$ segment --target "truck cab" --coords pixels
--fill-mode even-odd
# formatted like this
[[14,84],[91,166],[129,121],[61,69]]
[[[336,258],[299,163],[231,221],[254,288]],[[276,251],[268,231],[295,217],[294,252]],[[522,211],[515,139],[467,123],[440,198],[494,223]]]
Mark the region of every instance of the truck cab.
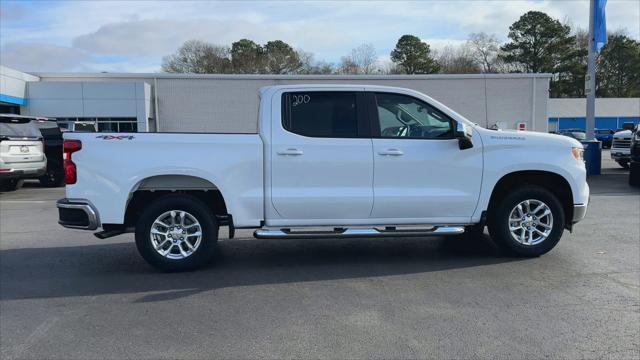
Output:
[[492,237],[507,251],[522,256],[538,256],[554,248],[563,232],[585,217],[589,193],[580,142],[561,135],[484,129],[428,96],[409,89],[363,85],[326,85],[269,86],[261,89],[259,113],[255,134],[232,134],[124,133],[113,134],[65,133],[66,198],[58,201],[62,226],[92,230],[103,228],[97,235],[104,238],[124,232],[135,232],[138,250],[148,262],[164,271],[198,267],[212,257],[219,226],[229,226],[231,237],[235,228],[253,228],[256,239],[458,235],[482,231],[486,224]]

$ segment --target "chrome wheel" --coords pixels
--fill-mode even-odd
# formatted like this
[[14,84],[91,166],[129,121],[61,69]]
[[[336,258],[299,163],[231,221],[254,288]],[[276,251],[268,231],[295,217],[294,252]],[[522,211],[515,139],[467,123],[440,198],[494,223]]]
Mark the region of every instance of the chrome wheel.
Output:
[[551,210],[547,204],[539,200],[531,199],[523,201],[514,207],[510,213],[508,221],[510,233],[513,239],[521,244],[530,246],[539,244],[548,238],[553,228],[553,216]]
[[189,213],[181,210],[172,210],[164,213],[157,217],[151,226],[150,235],[150,239],[153,247],[157,253],[166,258],[171,259],[183,259],[191,255],[197,250],[201,243],[202,239],[202,227],[196,218]]

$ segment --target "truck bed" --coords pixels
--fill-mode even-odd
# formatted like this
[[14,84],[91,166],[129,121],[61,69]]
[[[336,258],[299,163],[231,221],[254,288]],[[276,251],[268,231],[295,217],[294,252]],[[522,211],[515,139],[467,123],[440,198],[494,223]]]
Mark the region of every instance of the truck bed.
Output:
[[143,180],[161,176],[187,176],[199,179],[200,183],[208,182],[223,193],[234,194],[233,198],[225,199],[228,212],[234,215],[235,224],[239,227],[258,226],[263,217],[263,142],[258,134],[196,134],[174,133],[73,133],[69,132],[64,134],[64,139],[74,139],[82,141],[82,149],[72,154],[72,160],[77,166],[77,183],[66,187],[66,197],[70,199],[90,199],[94,207],[100,210],[99,217],[101,224],[122,223],[127,203],[132,193],[137,190]]

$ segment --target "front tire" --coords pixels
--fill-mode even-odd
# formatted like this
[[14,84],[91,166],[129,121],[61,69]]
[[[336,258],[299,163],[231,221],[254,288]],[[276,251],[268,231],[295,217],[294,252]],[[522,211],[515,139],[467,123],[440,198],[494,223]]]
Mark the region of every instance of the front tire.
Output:
[[565,215],[562,205],[555,195],[543,187],[532,185],[523,185],[500,199],[491,212],[488,220],[488,226],[491,237],[498,246],[511,255],[527,257],[536,257],[546,253],[555,247],[561,237],[565,227]]
[[141,256],[150,264],[156,268],[165,271],[175,271],[192,270],[202,266],[209,262],[215,252],[218,235],[218,224],[214,213],[201,201],[195,197],[183,194],[165,195],[154,201],[143,211],[138,220],[135,235],[137,248]]

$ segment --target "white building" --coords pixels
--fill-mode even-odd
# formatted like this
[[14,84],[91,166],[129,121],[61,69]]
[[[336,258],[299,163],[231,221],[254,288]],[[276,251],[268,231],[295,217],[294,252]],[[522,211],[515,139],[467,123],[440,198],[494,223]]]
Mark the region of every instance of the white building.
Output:
[[62,121],[94,121],[98,131],[222,132],[251,133],[256,131],[258,111],[258,88],[273,84],[324,83],[373,84],[411,88],[429,95],[475,122],[487,127],[497,125],[503,128],[515,129],[518,123],[525,123],[528,130],[547,131],[547,116],[550,74],[481,74],[459,75],[392,75],[370,76],[316,75],[200,75],[181,74],[45,73],[26,74],[0,66],[2,80],[0,110],[5,112],[18,107],[21,114],[57,118]]

